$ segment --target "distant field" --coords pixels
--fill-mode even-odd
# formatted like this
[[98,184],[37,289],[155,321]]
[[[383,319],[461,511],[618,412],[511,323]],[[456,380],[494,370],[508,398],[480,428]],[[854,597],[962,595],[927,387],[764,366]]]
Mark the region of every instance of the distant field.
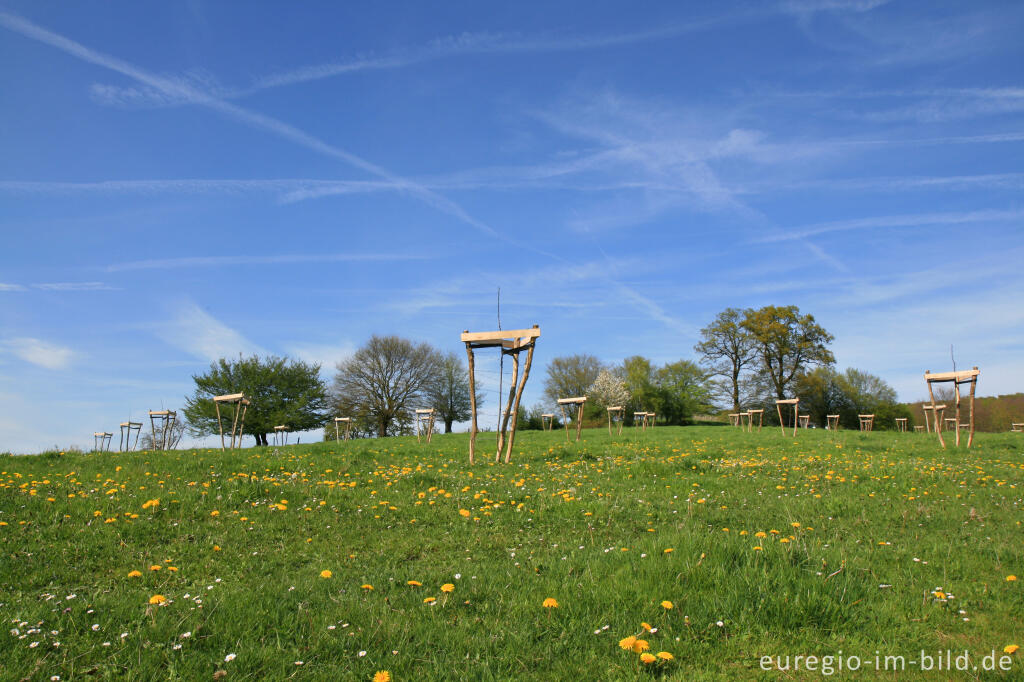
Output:
[[[379,670],[398,680],[814,679],[820,672],[762,672],[761,656],[859,655],[863,669],[841,677],[897,679],[917,670],[919,651],[969,651],[979,669],[992,651],[1012,662],[1010,673],[925,673],[923,679],[1024,679],[1024,652],[1002,653],[1024,643],[1024,434],[978,434],[974,448],[942,451],[931,437],[913,434],[801,431],[795,439],[766,428],[760,435],[709,427],[664,427],[611,439],[604,430],[586,430],[584,443],[567,445],[563,432],[520,432],[512,465],[493,465],[493,433],[480,436],[484,463],[467,467],[467,435],[437,436],[429,447],[411,437],[266,449],[0,458],[0,678],[211,679],[222,670],[229,679],[371,680]],[[875,653],[905,656],[907,672],[874,673]],[[640,651],[624,650],[634,635],[673,658],[644,663]]]

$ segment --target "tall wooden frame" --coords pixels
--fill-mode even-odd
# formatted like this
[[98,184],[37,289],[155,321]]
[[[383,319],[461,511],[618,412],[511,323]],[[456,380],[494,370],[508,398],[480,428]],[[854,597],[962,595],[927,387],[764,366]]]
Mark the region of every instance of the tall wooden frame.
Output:
[[648,418],[651,413],[644,411],[637,411],[633,413],[634,421],[634,427],[646,431],[648,424]]
[[541,415],[542,425],[543,430],[547,431],[551,431],[553,428],[553,421],[556,415],[552,413],[551,413]]
[[[573,418],[576,434],[576,441],[580,441],[581,435],[584,406],[587,400],[587,396],[581,396],[577,397],[558,399],[557,403],[562,415],[565,428],[567,441],[570,440],[569,434],[568,417]],[[576,405],[576,415],[572,415],[572,406]],[[566,411],[568,409],[568,416]]]
[[241,445],[244,428],[244,419],[247,408],[251,403],[245,397],[243,392],[238,393],[215,396],[213,400],[216,410],[222,445],[222,450],[225,450],[224,437],[224,432],[220,409],[221,404],[234,406],[231,432],[230,436],[231,450],[236,448],[236,433],[238,446]]
[[840,415],[836,414],[837,415],[826,415],[826,424],[828,429],[834,431],[839,430],[839,423]]
[[949,417],[942,420],[942,431],[958,430],[959,424],[955,417]]
[[[537,338],[542,334],[537,324],[530,329],[504,330],[470,333],[467,329],[462,333],[461,340],[465,343],[468,359],[469,387],[471,407],[471,426],[469,450],[469,461],[471,465],[475,463],[475,447],[478,430],[475,385],[475,349],[496,347],[500,349],[502,356],[509,355],[513,358],[513,367],[512,384],[504,413],[500,412],[495,461],[501,460],[503,446],[506,447],[504,459],[506,463],[510,462],[518,419],[514,419],[506,442],[506,435],[510,413],[517,415],[522,395],[530,370]],[[519,370],[519,353],[527,349],[527,354],[522,377],[517,381]]]
[[727,415],[731,426],[736,427],[741,427],[742,425],[741,418],[742,420],[743,413],[732,413]]
[[[971,447],[975,430],[974,414],[976,386],[980,372],[976,366],[969,370],[940,373],[933,373],[927,370],[924,375],[928,388],[933,410],[937,410],[934,397],[933,384],[942,383],[953,383],[955,399],[955,444],[958,448],[960,443],[961,403],[961,396],[960,385],[969,384],[969,432],[967,448]],[[945,443],[940,430],[938,436],[940,444],[945,448]],[[935,421],[938,425],[938,416]]]
[[782,414],[782,405],[792,405],[793,421],[793,437],[796,437],[799,417],[799,398],[795,398],[791,399],[787,399],[775,400],[780,421],[780,427],[784,436],[787,428]]
[[921,432],[925,432],[926,427],[923,425],[914,425],[913,430],[915,434]]
[[336,435],[336,442],[340,441],[340,424],[345,424],[345,440],[349,440],[351,436],[352,420],[350,417],[336,417],[334,420]]
[[1024,423],[1011,423],[1011,432],[1024,432]]
[[421,443],[421,427],[426,440],[426,444],[430,444],[433,432],[435,420],[435,410],[432,408],[427,408],[423,409],[416,409],[415,412],[417,443]]
[[277,447],[287,445],[287,441],[289,429],[287,425],[278,425],[273,427],[273,445]]
[[[159,441],[160,445],[160,450],[167,450],[168,440],[173,434],[173,430],[176,420],[176,411],[162,410],[156,411],[150,410],[148,413],[150,418],[153,437],[153,445],[155,450]],[[160,440],[157,439],[157,421],[161,423]]]
[[908,432],[908,418],[895,418],[895,422],[897,427],[898,432]]
[[922,409],[924,413],[925,429],[927,433],[936,432],[942,428],[944,410],[948,407],[944,404],[938,405],[923,405]]
[[860,431],[865,432],[870,432],[873,430],[874,414],[858,414],[858,417],[860,425]]
[[112,432],[94,432],[94,451],[101,452],[109,452],[112,438]]
[[[130,452],[137,448],[142,426],[142,422],[134,422],[130,420],[129,421],[120,423],[120,431],[119,452]],[[135,442],[133,447],[131,441],[132,430],[135,432]]]
[[810,414],[803,414],[799,416],[799,427],[803,429],[809,428],[809,424]]
[[607,406],[608,422],[608,427],[609,435],[612,436],[612,428],[613,418],[616,417],[619,419],[618,423],[618,427],[616,435],[621,435],[625,416],[625,406]]
[[749,433],[753,433],[753,421],[755,414],[758,418],[758,424],[757,429],[759,433],[763,426],[764,409],[749,409],[746,414],[748,418],[747,429]]

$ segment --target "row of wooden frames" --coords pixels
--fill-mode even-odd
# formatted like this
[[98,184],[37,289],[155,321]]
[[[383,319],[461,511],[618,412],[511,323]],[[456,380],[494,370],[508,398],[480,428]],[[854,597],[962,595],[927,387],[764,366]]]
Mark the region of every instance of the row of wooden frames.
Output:
[[[166,450],[173,441],[173,429],[176,419],[176,412],[168,410],[149,410],[148,414],[151,421],[154,448],[159,443],[159,450]],[[120,429],[119,452],[129,452],[137,449],[143,423],[132,421],[120,422]],[[94,432],[94,451],[100,452],[109,451],[112,443],[112,432]],[[134,442],[132,438],[134,434]]]
[[[557,403],[562,414],[562,422],[565,428],[567,440],[571,440],[569,429],[569,421],[572,420],[575,426],[576,441],[580,441],[582,428],[584,406],[587,400],[586,396],[559,399]],[[613,435],[613,425],[617,424],[617,430],[616,435],[621,435],[626,413],[625,406],[608,406],[606,409],[608,421],[608,429],[609,435]],[[633,413],[635,428],[645,430],[649,427],[654,427],[656,420],[656,412],[637,411]],[[542,420],[542,425],[545,431],[551,431],[556,414],[552,413],[541,414]],[[575,416],[573,413],[575,406]]]

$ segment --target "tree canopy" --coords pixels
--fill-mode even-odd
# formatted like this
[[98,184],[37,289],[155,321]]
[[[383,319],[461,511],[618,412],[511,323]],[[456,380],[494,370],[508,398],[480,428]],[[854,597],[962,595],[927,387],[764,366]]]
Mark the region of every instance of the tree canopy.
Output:
[[715,389],[730,400],[734,411],[740,411],[742,400],[741,390],[743,383],[740,378],[744,370],[750,368],[758,359],[756,340],[749,330],[743,325],[743,312],[735,308],[727,308],[719,313],[711,323],[700,331],[701,340],[694,348],[701,356],[701,361],[708,369],[710,375],[719,378]]
[[[236,360],[221,359],[211,364],[208,373],[193,376],[197,389],[191,397],[187,397],[183,410],[193,435],[202,436],[219,433],[216,410],[212,398],[218,395],[243,392],[250,403],[245,413],[244,433],[255,437],[257,445],[268,445],[267,436],[275,425],[285,424],[294,432],[322,427],[328,417],[327,389],[319,375],[320,365],[274,356],[263,358],[253,356]],[[221,413],[225,421],[233,417],[235,406],[221,406]]]
[[785,398],[787,388],[797,375],[813,366],[830,366],[836,361],[828,346],[835,338],[817,323],[811,314],[801,315],[798,306],[769,306],[755,310],[751,309],[746,310],[741,324],[751,335],[755,341],[758,355],[763,369],[778,399]]
[[426,343],[416,343],[397,336],[374,336],[348,359],[339,364],[333,387],[335,405],[344,416],[352,416],[361,424],[372,427],[379,437],[401,433],[409,428],[411,410],[429,405],[431,387],[437,378],[441,361],[436,350]]
[[553,404],[561,398],[582,396],[586,395],[588,389],[595,381],[603,366],[600,360],[592,355],[582,354],[553,358],[547,368],[547,375],[544,387],[544,395]]
[[[453,352],[439,357],[436,375],[426,389],[430,405],[436,412],[436,418],[444,424],[444,433],[451,433],[452,423],[469,420],[471,416],[471,403],[468,370],[462,359]],[[478,410],[483,401],[483,394],[477,393],[476,400]]]

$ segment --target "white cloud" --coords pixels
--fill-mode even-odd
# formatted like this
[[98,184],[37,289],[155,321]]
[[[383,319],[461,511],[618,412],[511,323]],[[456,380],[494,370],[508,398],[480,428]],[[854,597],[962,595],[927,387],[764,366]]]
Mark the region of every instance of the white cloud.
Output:
[[166,343],[199,358],[210,361],[239,355],[268,354],[261,347],[247,339],[241,334],[213,317],[192,301],[181,303],[174,312],[172,320],[155,326],[154,330],[157,336]]
[[31,285],[35,289],[47,291],[93,291],[116,290],[116,288],[101,282],[66,282],[44,283],[35,283]]
[[26,290],[24,286],[17,284],[8,283],[4,283],[0,282],[0,292],[20,292]]
[[47,369],[55,370],[64,368],[69,365],[76,354],[72,349],[35,338],[28,337],[8,338],[0,346],[22,360]]

